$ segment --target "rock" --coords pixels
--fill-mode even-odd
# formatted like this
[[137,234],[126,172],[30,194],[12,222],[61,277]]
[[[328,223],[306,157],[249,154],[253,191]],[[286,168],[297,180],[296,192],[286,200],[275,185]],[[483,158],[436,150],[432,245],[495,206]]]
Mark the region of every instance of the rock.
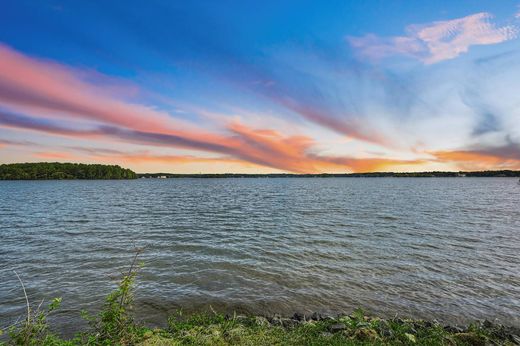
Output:
[[293,328],[300,324],[301,322],[297,320],[294,319],[284,318],[282,320],[281,318],[281,323],[284,328],[289,328],[287,329]]
[[310,317],[310,319],[315,321],[319,321],[323,319],[323,317],[320,313],[314,312]]
[[354,333],[353,337],[356,339],[366,341],[373,341],[379,339],[378,333],[374,330],[369,328],[360,328],[362,329],[357,329]]
[[456,326],[452,326],[448,325],[446,326],[444,326],[444,330],[449,333],[462,333],[465,331],[461,328]]
[[494,324],[493,326],[493,323],[486,319],[483,323],[484,324],[482,324],[484,328],[490,329],[493,328]]
[[342,323],[336,323],[329,326],[329,328],[330,332],[334,333],[345,330],[346,329],[346,325]]
[[325,314],[327,315],[321,315],[322,319],[323,320],[330,321],[334,321],[337,319],[331,315]]
[[281,320],[281,316],[277,314],[275,314],[271,319],[270,317],[269,322],[273,325],[277,326],[281,326],[282,324]]
[[320,335],[323,337],[328,338],[332,337],[333,335],[332,333],[328,332],[322,332]]
[[254,320],[255,320],[255,324],[259,326],[263,326],[264,327],[269,325],[270,324],[268,320],[264,317],[258,316],[256,316]]
[[297,312],[298,313],[294,313],[294,316],[293,314],[292,319],[297,321],[301,321],[305,320],[305,315]]

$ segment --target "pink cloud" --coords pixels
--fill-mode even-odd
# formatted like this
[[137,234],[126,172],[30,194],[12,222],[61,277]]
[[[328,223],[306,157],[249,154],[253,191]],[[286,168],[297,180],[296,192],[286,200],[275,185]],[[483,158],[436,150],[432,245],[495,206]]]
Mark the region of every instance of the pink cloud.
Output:
[[122,126],[129,128],[151,131],[166,131],[175,129],[175,120],[166,113],[144,105],[127,102],[118,99],[111,95],[112,87],[106,89],[87,82],[81,78],[85,73],[51,62],[28,57],[8,47],[0,45],[0,103],[12,108],[21,110],[44,111],[49,114],[56,114],[71,119],[83,119]]
[[35,155],[33,156],[44,159],[59,160],[67,160],[75,158],[70,154],[66,152],[38,152],[33,154]]
[[382,37],[371,34],[360,37],[348,37],[347,39],[351,46],[358,50],[360,55],[376,60],[395,55],[407,55],[420,60],[427,65],[455,58],[461,54],[467,52],[471,46],[496,44],[517,38],[519,30],[516,25],[510,25],[497,27],[491,20],[493,15],[483,12],[460,18],[419,25],[411,25],[406,28],[407,36]]

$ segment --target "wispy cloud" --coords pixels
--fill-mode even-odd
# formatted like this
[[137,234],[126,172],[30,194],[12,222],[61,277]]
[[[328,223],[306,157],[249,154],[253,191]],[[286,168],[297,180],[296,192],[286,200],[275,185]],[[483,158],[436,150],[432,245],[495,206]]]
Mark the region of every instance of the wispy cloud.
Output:
[[[59,64],[29,57],[18,52],[6,46],[0,44],[0,103],[4,105],[18,110],[45,113],[70,119],[80,119],[113,124],[133,128],[137,127],[142,130],[155,131],[166,131],[175,127],[175,122],[168,114],[144,105],[123,101],[110,94],[112,88],[106,89],[88,82],[84,79],[85,73]],[[94,76],[99,78],[99,74]]]
[[348,42],[363,56],[376,60],[395,55],[406,55],[420,60],[426,64],[431,64],[446,60],[452,59],[468,51],[471,46],[496,44],[517,38],[519,30],[518,26],[512,25],[498,26],[492,22],[493,16],[485,11],[464,17],[451,20],[441,21],[418,25],[409,25],[406,29],[406,36],[382,37],[371,34],[360,37],[347,37]]
[[131,163],[141,163],[156,162],[173,164],[206,163],[242,163],[244,161],[230,157],[204,157],[192,155],[175,155],[155,154],[148,150],[136,152],[127,152],[119,150],[100,148],[69,147],[65,149],[70,149],[77,152],[85,154],[91,159],[108,162],[119,161]]
[[57,160],[69,160],[74,159],[74,155],[73,157],[70,153],[64,152],[38,152],[34,154],[35,157],[44,159]]
[[[235,163],[240,162],[278,169],[291,172],[308,173],[357,171],[370,171],[378,169],[385,169],[402,165],[412,165],[422,163],[415,160],[339,157],[326,156],[313,153],[315,141],[309,137],[299,135],[295,136],[286,136],[273,129],[255,129],[237,122],[229,123],[228,127],[229,135],[220,137],[215,141],[203,138],[196,140],[191,138],[168,134],[138,131],[110,126],[102,126],[86,130],[73,130],[40,119],[12,114],[2,116],[0,111],[0,125],[18,129],[22,129],[75,138],[81,138],[93,136],[152,147],[193,149],[207,152],[225,154],[225,158],[210,159],[198,158],[192,162],[220,162]],[[186,156],[182,157],[171,155],[144,155],[124,154],[120,152],[109,152],[97,153],[91,150],[90,154],[102,158],[107,158],[107,154],[112,154],[113,158],[126,159],[131,162],[164,161],[171,159],[171,163],[180,162],[188,162],[190,157]],[[39,151],[37,156],[42,157]]]
[[476,170],[488,170],[501,169],[520,170],[520,156],[513,157],[509,156],[505,156],[500,153],[491,151],[481,150],[483,151],[473,150],[464,150],[460,151],[444,151],[432,153],[439,162],[444,162],[455,163],[460,169],[469,171]]
[[34,146],[37,144],[34,142],[24,140],[20,141],[14,140],[0,139],[0,146]]
[[[484,89],[478,87],[479,83],[471,82],[472,92],[464,92],[464,102],[451,89],[446,94],[438,92],[440,76],[436,74],[436,83],[425,77],[424,83],[407,84],[407,89],[400,86],[398,79],[382,74],[349,71],[350,83],[337,84],[339,70],[326,78],[296,78],[300,83],[293,87],[296,73],[254,90],[283,107],[301,115],[311,123],[336,132],[334,139],[347,136],[354,139],[347,151],[324,145],[327,138],[303,131],[299,126],[266,120],[253,125],[247,118],[222,116],[214,117],[210,128],[202,120],[198,125],[185,126],[172,115],[106,90],[105,86],[80,77],[84,72],[64,65],[32,58],[6,47],[0,49],[0,79],[0,126],[21,135],[0,140],[0,146],[16,145],[10,138],[38,140],[28,136],[28,131],[59,138],[44,150],[41,144],[28,143],[22,150],[33,156],[50,160],[83,159],[105,162],[113,160],[134,165],[156,163],[218,165],[222,167],[266,167],[279,170],[303,173],[390,170],[409,169],[420,170],[430,164],[454,167],[482,167],[514,167],[518,163],[516,150],[520,137],[517,118],[517,98],[514,92],[518,74],[510,67],[506,77],[491,73],[485,78]],[[419,139],[426,144],[419,151],[393,150],[388,143],[401,136],[407,144]],[[114,149],[81,150],[72,146],[76,142],[97,145],[116,144]],[[507,136],[511,148],[495,148],[488,145]],[[429,106],[421,97],[433,92],[436,107]],[[487,141],[488,146],[470,147],[469,139],[479,142]],[[387,117],[380,116],[378,122],[370,122],[371,116],[387,112]],[[371,155],[366,148],[380,148],[384,153]],[[344,96],[350,92],[354,106],[350,106]],[[499,61],[486,62],[487,70]],[[444,76],[451,81],[455,78],[451,73]],[[325,83],[331,88],[318,89]]]

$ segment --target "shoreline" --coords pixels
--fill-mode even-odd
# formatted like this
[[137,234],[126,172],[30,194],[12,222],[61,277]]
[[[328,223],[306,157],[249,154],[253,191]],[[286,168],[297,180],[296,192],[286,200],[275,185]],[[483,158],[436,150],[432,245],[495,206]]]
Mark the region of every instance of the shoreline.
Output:
[[210,312],[185,314],[180,310],[166,319],[165,327],[150,326],[135,319],[136,310],[134,303],[135,281],[139,267],[136,254],[130,268],[122,277],[117,288],[107,295],[101,308],[96,312],[81,311],[81,315],[85,323],[74,324],[77,330],[71,331],[72,337],[64,337],[66,330],[50,317],[60,308],[62,298],[54,298],[45,306],[42,301],[37,307],[31,306],[22,281],[18,277],[24,293],[27,306],[26,315],[19,318],[14,324],[0,332],[0,344],[64,346],[95,345],[139,345],[144,346],[177,345],[349,345],[520,345],[520,326],[509,326],[487,320],[474,322],[467,325],[443,324],[435,320],[411,319],[402,317],[384,318],[368,315],[360,308],[349,314],[330,315],[317,312],[306,314],[297,312],[288,318],[277,314],[269,316],[237,314],[220,314],[209,305]]
[[218,173],[166,173],[162,172],[150,173],[137,173],[129,169],[123,168],[117,165],[95,164],[56,162],[36,162],[34,163],[20,163],[0,164],[0,180],[127,180],[152,178],[156,179],[187,178],[351,178],[368,177],[372,178],[381,177],[457,177],[520,177],[520,170],[496,170],[474,171],[432,171],[410,172],[382,172],[332,173]]
[[256,174],[228,173],[213,174],[209,173],[190,174],[168,173],[136,173],[138,179],[167,179],[190,178],[388,178],[392,177],[397,178],[447,178],[445,177],[456,178],[477,177],[479,178],[494,177],[515,178],[520,177],[520,171],[506,170],[501,170],[497,171],[438,171],[416,172],[375,172],[353,173],[322,173],[312,174],[278,173]]
[[[75,331],[66,337],[58,325],[44,326],[45,335],[33,335],[29,344],[65,346],[82,345],[105,345],[109,344],[150,346],[155,345],[293,345],[481,345],[520,345],[520,328],[486,320],[480,320],[467,324],[444,324],[436,320],[404,318],[405,317],[384,318],[366,315],[360,308],[349,314],[332,315],[315,312],[311,314],[294,313],[292,316],[272,315],[221,314],[216,312],[184,314],[180,311],[166,319],[162,327],[135,322],[131,316],[134,311],[128,307],[124,311],[125,318],[118,317],[126,324],[123,331],[119,331],[114,335],[105,335],[103,340],[96,340],[101,332],[94,330]],[[118,324],[107,317],[107,305],[100,313],[101,322],[92,323],[87,320],[91,328],[102,328],[101,323]],[[18,344],[13,337],[17,334],[5,329],[0,335],[0,346],[6,341]]]

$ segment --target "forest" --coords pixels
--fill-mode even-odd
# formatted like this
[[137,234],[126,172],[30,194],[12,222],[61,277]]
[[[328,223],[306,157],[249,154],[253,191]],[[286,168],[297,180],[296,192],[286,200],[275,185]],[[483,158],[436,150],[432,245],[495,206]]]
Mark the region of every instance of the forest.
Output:
[[133,179],[137,178],[137,174],[131,170],[123,168],[117,165],[88,164],[76,163],[41,162],[37,163],[26,163],[0,164],[0,180],[52,180],[75,179]]

